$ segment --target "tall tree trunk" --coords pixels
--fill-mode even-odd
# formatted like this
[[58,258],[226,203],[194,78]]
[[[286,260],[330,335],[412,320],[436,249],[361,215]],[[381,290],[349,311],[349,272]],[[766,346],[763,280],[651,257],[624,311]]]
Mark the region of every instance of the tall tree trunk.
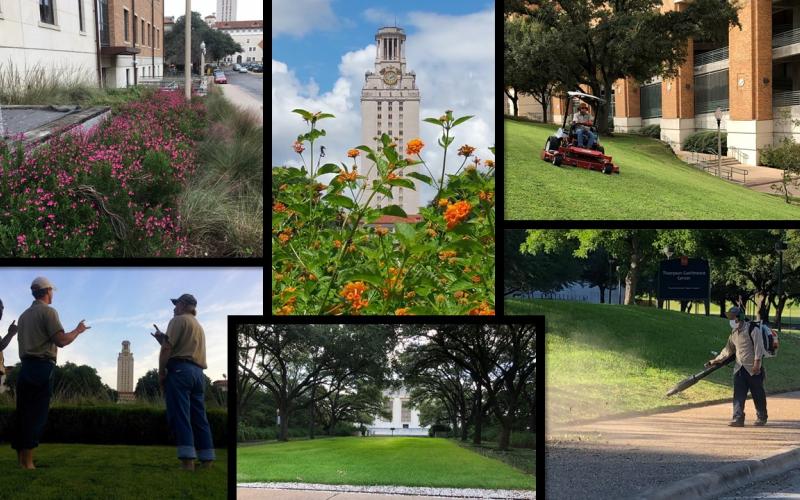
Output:
[[309,415],[309,422],[310,420],[309,429],[309,436],[311,440],[315,439],[315,417],[314,413],[315,409],[315,400],[316,386],[312,387],[311,400]]
[[279,402],[280,428],[279,441],[288,441],[288,402],[284,400]]
[[603,304],[605,303],[605,286],[598,286],[598,287],[600,291],[600,303]]
[[509,447],[510,441],[511,427],[511,423],[513,419],[508,417],[498,418],[501,424],[501,432],[500,436],[498,449],[501,451],[507,451]]
[[778,301],[775,305],[775,326],[781,325],[782,319],[782,313],[785,307],[788,297],[787,295],[783,294],[778,300]]
[[477,384],[477,388],[475,398],[475,403],[473,411],[474,419],[474,428],[473,444],[481,444],[482,422],[483,417],[482,400],[482,389],[480,384]]
[[719,301],[720,307],[720,311],[719,316],[721,317],[725,317],[726,307],[726,301],[724,298]]
[[518,104],[517,106],[518,96],[516,90],[513,91],[513,96],[512,93],[508,91],[510,90],[508,89],[509,88],[505,89],[505,93],[512,102],[512,112],[514,117],[518,117]]
[[462,414],[461,419],[461,441],[466,442],[468,439],[468,417],[466,412],[465,410]]

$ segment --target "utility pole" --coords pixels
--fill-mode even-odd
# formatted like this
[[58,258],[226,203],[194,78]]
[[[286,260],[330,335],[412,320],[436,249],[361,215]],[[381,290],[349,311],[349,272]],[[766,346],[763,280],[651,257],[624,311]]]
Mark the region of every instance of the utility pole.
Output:
[[191,11],[191,0],[186,0],[185,27],[185,96],[187,101],[191,99],[191,25],[192,18]]

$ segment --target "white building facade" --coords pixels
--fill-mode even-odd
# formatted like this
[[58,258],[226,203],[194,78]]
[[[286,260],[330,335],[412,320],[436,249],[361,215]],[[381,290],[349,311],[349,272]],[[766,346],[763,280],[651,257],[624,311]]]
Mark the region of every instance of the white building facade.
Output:
[[384,396],[388,398],[388,408],[391,412],[392,416],[391,420],[384,420],[377,416],[372,425],[368,426],[368,431],[370,435],[383,436],[428,436],[428,427],[420,425],[419,418],[419,411],[411,406],[408,392],[404,388],[396,392],[384,391]]
[[254,62],[263,63],[263,21],[259,20],[249,21],[231,21],[227,22],[218,20],[214,23],[214,28],[229,34],[235,42],[239,43],[244,51],[235,53],[226,57],[224,63],[239,63]]
[[[388,134],[397,145],[397,152],[403,157],[408,141],[419,137],[419,119],[420,93],[415,80],[416,74],[406,68],[406,36],[402,28],[394,27],[385,27],[378,30],[376,37],[376,50],[375,69],[366,73],[361,98],[362,130],[362,143],[377,149],[382,134]],[[399,205],[408,215],[417,214],[419,210],[419,184],[415,179],[403,177],[415,183],[416,190],[399,187],[392,187],[392,200],[380,193],[373,197],[371,205],[376,208],[383,208],[390,205]],[[380,177],[374,163],[365,160],[365,169],[368,187],[372,185],[372,181]],[[395,173],[401,176],[412,171],[416,171],[416,166]]]
[[94,21],[94,0],[61,1],[45,0],[38,2],[23,0],[0,0],[0,73],[7,73],[13,65],[13,70],[23,78],[34,73],[55,76],[69,82],[81,80],[96,84],[98,79],[97,40]]

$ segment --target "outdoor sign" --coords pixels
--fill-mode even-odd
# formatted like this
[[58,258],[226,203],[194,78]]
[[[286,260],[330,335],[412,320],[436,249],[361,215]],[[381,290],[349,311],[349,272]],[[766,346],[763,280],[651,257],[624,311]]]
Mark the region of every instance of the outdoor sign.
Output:
[[707,301],[709,297],[710,274],[708,261],[700,259],[682,257],[678,259],[663,260],[660,264],[658,278],[658,301],[669,300],[689,301],[698,300]]

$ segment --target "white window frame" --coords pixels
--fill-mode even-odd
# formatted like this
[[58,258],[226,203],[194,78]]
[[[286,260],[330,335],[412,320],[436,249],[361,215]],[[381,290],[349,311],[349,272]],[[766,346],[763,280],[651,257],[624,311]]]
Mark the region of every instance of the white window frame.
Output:
[[44,28],[59,31],[61,30],[58,24],[58,11],[56,5],[56,0],[50,0],[53,11],[53,24],[46,23],[41,21],[41,17],[39,17],[38,26]]
[[[85,15],[85,0],[78,0],[79,8],[78,12],[79,22],[79,34],[83,36],[87,36],[86,28]],[[83,29],[81,29],[81,24],[83,24]]]

